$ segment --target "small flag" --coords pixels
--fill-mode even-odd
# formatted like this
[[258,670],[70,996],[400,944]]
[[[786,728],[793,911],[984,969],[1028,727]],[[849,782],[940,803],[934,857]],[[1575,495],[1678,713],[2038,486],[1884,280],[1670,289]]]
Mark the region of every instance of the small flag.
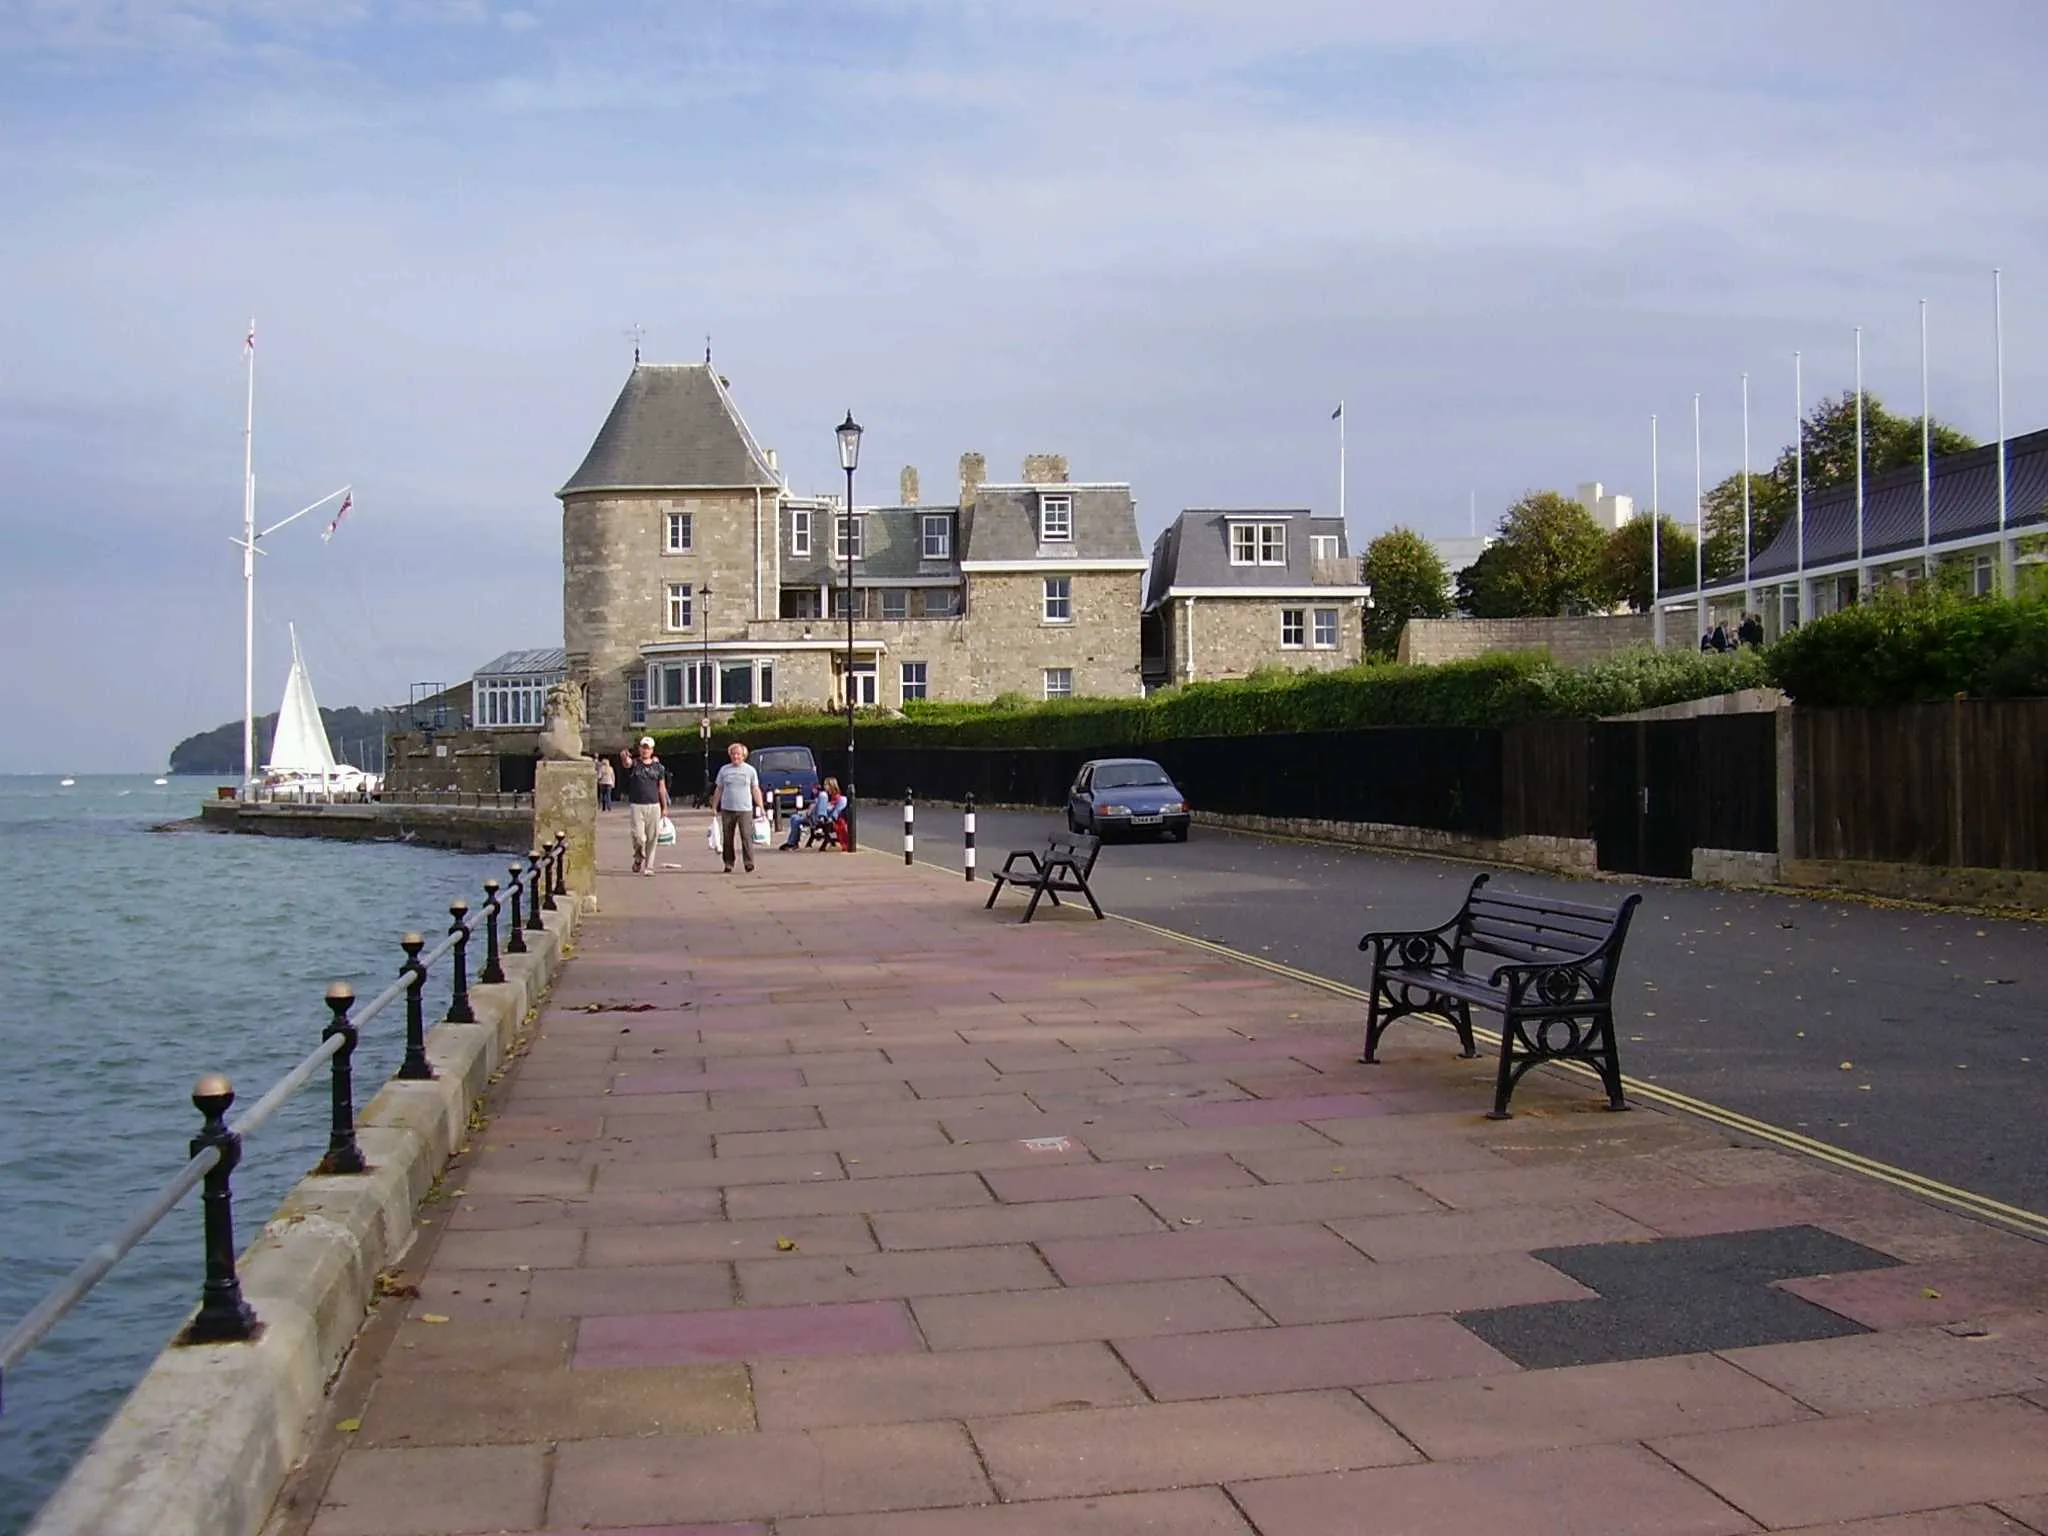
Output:
[[245,353],[253,353],[256,342],[256,333],[253,320],[245,336]]
[[1330,419],[1335,420],[1341,419],[1343,415],[1343,405],[1341,401],[1333,412]]
[[325,543],[331,539],[352,507],[352,493],[345,494],[336,514],[323,531],[322,539]]

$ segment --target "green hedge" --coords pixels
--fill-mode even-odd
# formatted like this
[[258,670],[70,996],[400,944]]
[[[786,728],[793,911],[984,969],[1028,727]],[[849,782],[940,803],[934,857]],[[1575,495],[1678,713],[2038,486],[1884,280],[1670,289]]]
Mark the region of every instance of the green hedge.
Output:
[[[1578,670],[1557,667],[1539,653],[1506,654],[1435,666],[1375,664],[1340,671],[1258,674],[1243,680],[1171,687],[1139,700],[1080,699],[1035,703],[1007,697],[988,704],[913,702],[902,715],[860,711],[859,740],[875,748],[1094,748],[1127,746],[1177,738],[1396,726],[1496,727],[1533,720],[1600,717],[1762,685],[1769,681],[1762,656],[1752,652],[1728,656],[1642,649]],[[729,740],[808,743],[821,754],[844,746],[845,715],[782,707],[738,712],[713,738],[718,754]],[[663,754],[679,759],[700,750],[694,731],[669,733],[658,740]]]
[[1773,679],[1800,704],[1873,706],[1941,700],[1958,696],[1994,698],[2048,695],[2048,596],[2007,600],[1966,597],[1939,590],[1906,596],[1882,596],[1817,620],[1785,637],[1768,654]]

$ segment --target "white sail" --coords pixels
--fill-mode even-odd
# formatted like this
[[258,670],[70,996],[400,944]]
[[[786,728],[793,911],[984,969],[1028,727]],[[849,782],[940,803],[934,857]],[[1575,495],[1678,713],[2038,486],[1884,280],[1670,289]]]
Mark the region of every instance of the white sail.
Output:
[[311,776],[323,780],[337,773],[338,765],[322,721],[310,679],[301,657],[294,627],[291,632],[292,664],[265,768],[266,774]]

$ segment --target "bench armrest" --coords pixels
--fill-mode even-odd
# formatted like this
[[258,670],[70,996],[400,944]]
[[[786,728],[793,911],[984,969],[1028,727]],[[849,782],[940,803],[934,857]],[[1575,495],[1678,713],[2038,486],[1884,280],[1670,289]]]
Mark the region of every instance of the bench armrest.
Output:
[[999,872],[1002,876],[1014,878],[1012,873],[1020,860],[1026,861],[1034,878],[1042,873],[1044,866],[1039,854],[1032,850],[1017,850],[1009,853]]
[[1505,988],[1510,1000],[1518,1003],[1526,1000],[1532,984],[1537,995],[1534,1001],[1556,1005],[1596,999],[1602,995],[1606,985],[1599,964],[1607,955],[1608,943],[1604,942],[1582,955],[1543,962],[1504,964],[1493,970],[1490,985]]
[[1460,953],[1453,936],[1459,928],[1461,914],[1438,927],[1422,930],[1370,932],[1362,936],[1358,943],[1359,951],[1373,950],[1375,967],[1384,965],[1392,958],[1400,965],[1413,966],[1455,963]]

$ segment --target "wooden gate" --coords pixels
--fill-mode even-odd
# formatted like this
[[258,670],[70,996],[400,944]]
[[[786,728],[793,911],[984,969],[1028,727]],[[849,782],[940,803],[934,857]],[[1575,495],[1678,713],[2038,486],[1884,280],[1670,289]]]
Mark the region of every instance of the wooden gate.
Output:
[[1776,761],[1775,716],[1766,712],[1663,720],[1601,721],[1594,728],[1594,821],[1598,863],[1601,870],[1689,879],[1694,849],[1703,847],[1768,852],[1776,849]]

